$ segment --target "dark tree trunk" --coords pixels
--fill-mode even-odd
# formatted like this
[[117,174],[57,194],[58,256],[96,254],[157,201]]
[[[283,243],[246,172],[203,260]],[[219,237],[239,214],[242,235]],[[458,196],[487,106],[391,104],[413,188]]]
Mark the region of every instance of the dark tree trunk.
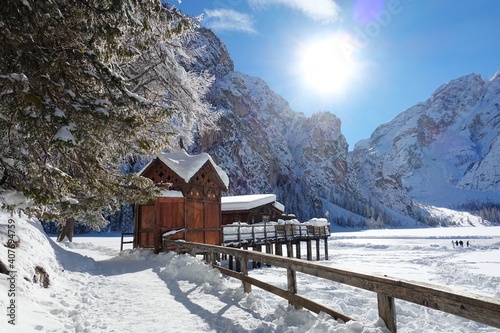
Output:
[[67,237],[70,242],[72,242],[73,237],[74,233],[74,222],[75,222],[74,218],[68,218],[65,224],[59,226],[59,231],[57,239],[58,242],[61,242]]

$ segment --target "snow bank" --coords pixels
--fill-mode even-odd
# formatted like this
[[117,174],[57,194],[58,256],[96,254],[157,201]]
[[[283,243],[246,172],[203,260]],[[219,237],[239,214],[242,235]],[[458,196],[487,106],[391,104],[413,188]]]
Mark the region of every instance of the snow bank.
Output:
[[[7,319],[16,321],[16,333],[18,328],[25,329],[29,331],[37,327],[37,323],[46,320],[44,314],[34,310],[40,309],[37,302],[50,299],[50,288],[57,288],[58,282],[57,278],[61,271],[61,267],[57,259],[52,240],[47,237],[39,223],[12,215],[0,210],[0,245],[0,260],[6,265],[10,272],[9,276],[0,275],[0,305],[3,314],[9,305],[12,310],[7,310],[12,314],[12,318],[1,316],[0,323],[0,332],[12,332],[12,328]],[[14,248],[7,247],[14,242],[16,244]],[[23,316],[23,322],[17,320]]]

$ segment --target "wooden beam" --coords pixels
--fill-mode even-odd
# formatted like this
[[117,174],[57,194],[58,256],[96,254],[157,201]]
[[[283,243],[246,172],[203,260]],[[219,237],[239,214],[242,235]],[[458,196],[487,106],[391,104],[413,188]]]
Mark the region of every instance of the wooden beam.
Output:
[[316,240],[316,260],[319,261],[320,259],[320,240],[318,237]]
[[[294,270],[288,269],[287,270],[287,286],[288,292],[292,293],[293,294],[297,294],[298,291],[297,286],[296,272]],[[296,309],[298,309],[302,308],[300,305],[289,302],[289,303],[294,305]]]

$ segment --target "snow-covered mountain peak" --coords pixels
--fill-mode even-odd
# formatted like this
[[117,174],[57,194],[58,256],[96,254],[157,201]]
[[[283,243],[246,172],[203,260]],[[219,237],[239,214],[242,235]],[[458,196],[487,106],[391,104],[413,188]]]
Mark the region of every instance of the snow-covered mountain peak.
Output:
[[497,71],[492,78],[491,81],[498,80],[500,77],[500,71]]
[[[470,74],[451,81],[439,87],[428,100],[409,108],[389,122],[378,127],[368,141],[356,145],[358,157],[365,149],[364,157],[372,160],[371,165],[376,165],[401,176],[402,184],[413,199],[429,203],[446,205],[463,203],[472,200],[480,200],[500,195],[500,167],[493,162],[493,158],[500,160],[500,106],[500,80],[487,81],[475,74]],[[369,170],[377,174],[376,170]]]

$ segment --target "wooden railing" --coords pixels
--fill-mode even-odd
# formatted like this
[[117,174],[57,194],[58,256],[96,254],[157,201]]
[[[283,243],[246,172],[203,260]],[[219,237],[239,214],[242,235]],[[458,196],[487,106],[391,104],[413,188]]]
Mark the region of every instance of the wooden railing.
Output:
[[293,224],[289,223],[285,224],[270,224],[263,223],[254,225],[238,224],[226,225],[222,226],[223,240],[221,244],[239,247],[246,244],[261,244],[301,240],[318,239],[330,237],[330,225],[317,226],[304,224]]
[[[324,312],[335,318],[348,321],[353,319],[332,309],[297,294],[297,285],[296,272],[299,272],[352,286],[377,293],[379,316],[384,320],[388,329],[393,333],[397,333],[395,299],[403,300],[456,315],[494,327],[500,328],[500,300],[494,298],[465,293],[456,293],[446,288],[422,283],[399,280],[387,277],[369,275],[335,268],[299,259],[278,256],[255,251],[248,251],[234,248],[195,243],[164,240],[164,251],[174,251],[178,253],[203,254],[207,260],[224,274],[242,280],[244,292],[250,292],[253,285],[275,294],[286,299],[297,307],[303,307],[317,313]],[[248,261],[253,261],[286,268],[288,285],[287,290],[283,289],[248,276]],[[237,258],[240,262],[241,272],[236,272],[220,266],[217,260],[221,254]]]

